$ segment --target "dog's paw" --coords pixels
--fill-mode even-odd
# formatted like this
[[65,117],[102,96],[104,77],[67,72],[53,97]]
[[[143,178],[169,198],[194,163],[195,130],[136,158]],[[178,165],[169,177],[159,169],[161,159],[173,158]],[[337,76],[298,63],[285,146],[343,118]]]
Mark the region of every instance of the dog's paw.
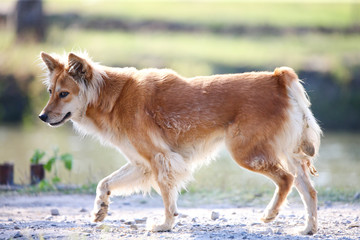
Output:
[[265,211],[263,215],[263,216],[259,219],[265,223],[271,222],[271,221],[275,220],[276,216],[277,218],[278,212],[272,211],[274,212],[271,212]]
[[95,210],[95,208],[92,214],[92,221],[95,222],[100,222],[104,220],[107,215],[108,209],[108,205],[104,203],[101,203],[100,208],[99,210]]
[[302,235],[313,235],[317,232],[317,228],[316,225],[309,225],[307,226],[303,229],[302,229],[298,232]]
[[165,224],[157,225],[153,225],[151,231],[156,232],[164,232],[171,231],[172,227],[172,225],[171,224],[163,223]]

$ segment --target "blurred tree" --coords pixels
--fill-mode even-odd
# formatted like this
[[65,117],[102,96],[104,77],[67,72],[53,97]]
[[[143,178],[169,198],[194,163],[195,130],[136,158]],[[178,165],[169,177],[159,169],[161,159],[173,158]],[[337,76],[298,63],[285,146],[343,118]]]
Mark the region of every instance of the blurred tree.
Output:
[[34,40],[40,41],[44,40],[45,36],[45,28],[43,10],[42,4],[42,0],[17,0],[15,11],[15,22],[17,38],[19,40],[26,40],[30,37],[36,39]]

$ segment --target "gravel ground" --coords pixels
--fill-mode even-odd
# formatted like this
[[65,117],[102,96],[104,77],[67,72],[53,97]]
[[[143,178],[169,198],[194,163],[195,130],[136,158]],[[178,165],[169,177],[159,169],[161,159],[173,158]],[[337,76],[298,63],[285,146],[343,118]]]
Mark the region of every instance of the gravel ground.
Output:
[[180,197],[179,204],[180,213],[175,227],[171,232],[155,233],[148,230],[153,223],[161,220],[163,212],[161,199],[157,196],[151,197],[145,197],[137,195],[125,198],[113,198],[110,207],[110,214],[103,223],[90,223],[89,213],[92,208],[94,196],[84,195],[72,195],[8,196],[0,195],[0,239],[133,239],[261,239],[360,239],[360,205],[328,203],[324,206],[319,206],[319,232],[313,236],[299,236],[296,231],[303,226],[304,218],[304,211],[301,204],[292,204],[281,211],[279,216],[274,222],[266,224],[259,221],[264,206],[258,207],[237,207],[229,204],[215,205],[204,205],[193,207],[189,207],[186,197]]

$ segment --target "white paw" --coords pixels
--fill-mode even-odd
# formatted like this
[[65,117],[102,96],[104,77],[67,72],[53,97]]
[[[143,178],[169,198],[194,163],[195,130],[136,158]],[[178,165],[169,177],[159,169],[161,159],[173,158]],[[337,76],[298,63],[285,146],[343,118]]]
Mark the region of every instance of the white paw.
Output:
[[98,209],[94,209],[92,213],[92,221],[95,222],[100,222],[104,220],[107,215],[108,209],[108,205],[104,203],[101,203],[100,207]]
[[157,225],[153,225],[151,230],[154,232],[160,232],[171,231],[172,227],[172,224],[171,224],[163,223],[165,224]]
[[270,212],[266,210],[265,211],[263,214],[263,215],[260,220],[264,222],[265,223],[271,222],[271,221],[275,220],[276,216],[277,218],[278,212],[274,211]]
[[303,229],[298,232],[303,235],[312,235],[316,233],[317,232],[317,228],[316,225],[308,225]]

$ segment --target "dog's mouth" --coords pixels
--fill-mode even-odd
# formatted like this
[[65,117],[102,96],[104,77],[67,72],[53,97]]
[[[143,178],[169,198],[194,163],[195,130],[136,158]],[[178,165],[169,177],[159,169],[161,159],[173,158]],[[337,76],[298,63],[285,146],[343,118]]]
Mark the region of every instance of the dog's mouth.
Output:
[[49,123],[49,125],[53,126],[57,126],[62,124],[68,119],[71,117],[71,112],[68,112],[63,118],[61,121],[54,123]]

